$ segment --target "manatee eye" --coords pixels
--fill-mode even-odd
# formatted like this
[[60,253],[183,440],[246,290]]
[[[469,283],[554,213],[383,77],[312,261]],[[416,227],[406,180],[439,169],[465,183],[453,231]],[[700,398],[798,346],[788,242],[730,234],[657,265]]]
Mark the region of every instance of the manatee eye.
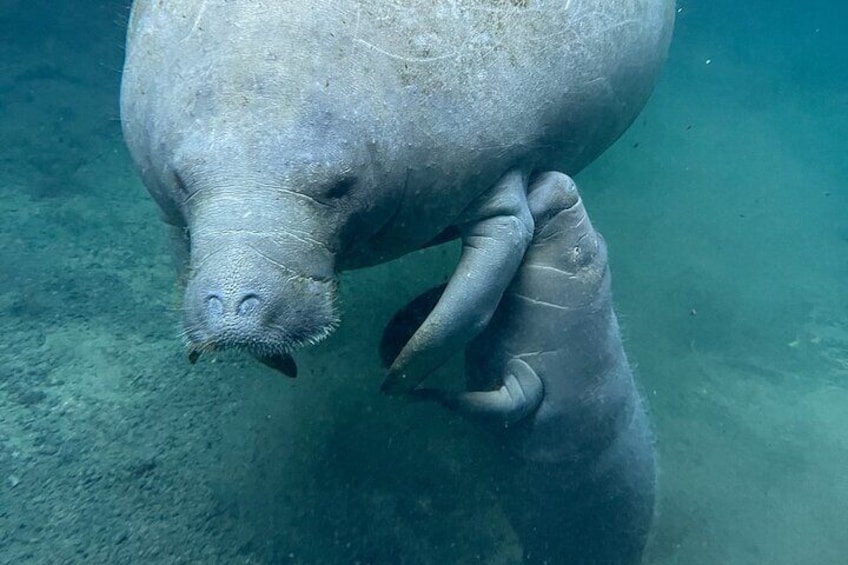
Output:
[[572,248],[569,254],[569,258],[571,262],[575,267],[580,268],[584,267],[592,261],[597,252],[597,240],[588,236],[584,235],[578,241]]
[[189,192],[186,184],[179,172],[175,171],[174,170],[173,175],[174,183],[179,192],[184,200],[188,199]]
[[574,245],[569,254],[569,259],[572,264],[577,267],[582,267],[584,263],[585,259],[582,249],[580,245]]
[[341,177],[331,184],[325,193],[325,197],[332,199],[338,199],[348,194],[355,185],[357,181],[356,177],[352,175],[346,175]]

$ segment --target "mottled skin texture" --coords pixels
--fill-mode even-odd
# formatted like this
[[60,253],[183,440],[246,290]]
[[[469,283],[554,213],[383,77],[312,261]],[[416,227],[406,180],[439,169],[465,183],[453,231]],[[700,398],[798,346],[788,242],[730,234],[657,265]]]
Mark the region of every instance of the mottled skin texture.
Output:
[[[627,361],[613,308],[606,245],[594,229],[571,178],[557,172],[541,175],[530,187],[528,202],[535,221],[535,235],[515,278],[505,292],[490,324],[466,349],[467,393],[454,393],[431,389],[417,389],[419,398],[432,399],[492,427],[505,451],[495,472],[500,482],[498,493],[522,543],[526,563],[613,565],[639,563],[653,514],[655,481],[654,451],[648,421]],[[439,295],[430,291],[396,316],[387,328],[382,354],[391,358],[393,348],[386,343],[410,333]]]
[[534,222],[526,201],[527,179],[538,170],[578,171],[611,144],[635,118],[648,96],[665,55],[673,20],[673,0],[464,0],[315,0],[151,0],[134,2],[130,19],[121,106],[126,143],[148,189],[159,205],[185,260],[184,334],[192,352],[229,346],[242,347],[277,368],[291,365],[280,358],[296,347],[323,339],[339,320],[334,304],[338,271],[376,264],[425,246],[440,234],[451,234],[463,240],[463,256],[439,304],[393,363],[385,390],[409,391],[435,367],[476,336],[487,323],[529,244]]

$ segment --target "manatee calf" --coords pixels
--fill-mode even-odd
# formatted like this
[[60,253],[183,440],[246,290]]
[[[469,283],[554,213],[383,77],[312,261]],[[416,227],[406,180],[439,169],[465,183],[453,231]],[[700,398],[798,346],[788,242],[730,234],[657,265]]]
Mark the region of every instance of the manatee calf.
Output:
[[[613,308],[606,246],[600,235],[594,230],[572,180],[561,173],[545,173],[531,185],[527,201],[535,221],[535,235],[514,281],[509,285],[488,327],[466,347],[467,393],[451,393],[434,389],[417,389],[418,398],[434,399],[465,415],[491,425],[505,449],[498,473],[500,498],[522,544],[526,563],[613,565],[638,563],[647,537],[654,507],[655,465],[651,431],[626,358]],[[392,319],[380,348],[387,363],[437,298],[441,288],[424,294]]]
[[121,115],[126,144],[148,190],[159,205],[185,263],[184,332],[193,360],[204,350],[238,346],[285,372],[293,372],[292,349],[324,339],[337,323],[336,291],[338,271],[381,263],[437,241],[462,238],[462,257],[438,305],[391,367],[387,391],[406,391],[483,329],[521,261],[534,227],[526,200],[527,178],[541,169],[576,173],[609,146],[635,118],[649,95],[664,58],[672,29],[674,0],[274,0],[171,0],[134,2],[130,16],[121,95]]

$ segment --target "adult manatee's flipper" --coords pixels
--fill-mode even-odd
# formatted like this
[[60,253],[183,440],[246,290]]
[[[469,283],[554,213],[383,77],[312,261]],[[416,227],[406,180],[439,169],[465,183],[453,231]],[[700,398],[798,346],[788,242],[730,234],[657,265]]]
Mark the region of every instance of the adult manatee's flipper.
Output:
[[388,369],[401,351],[432,311],[445,290],[446,284],[442,284],[431,288],[418,296],[394,314],[384,329],[379,347],[380,358],[384,369]]
[[520,265],[533,234],[533,219],[526,201],[526,180],[523,171],[513,170],[503,176],[493,188],[480,196],[465,210],[458,226],[463,245],[459,263],[434,307],[393,361],[381,390],[391,394],[409,392],[452,355],[459,351],[485,328],[506,289]]
[[[506,427],[519,421],[534,411],[542,401],[544,388],[541,380],[529,365],[518,359],[509,361],[502,385],[496,389],[488,391],[453,392],[432,388],[418,388],[411,391],[412,399],[435,401],[472,419],[498,427]],[[384,367],[390,366],[400,350],[430,313],[444,291],[445,285],[439,285],[426,291],[414,299],[394,315],[384,330],[380,345],[380,356]]]

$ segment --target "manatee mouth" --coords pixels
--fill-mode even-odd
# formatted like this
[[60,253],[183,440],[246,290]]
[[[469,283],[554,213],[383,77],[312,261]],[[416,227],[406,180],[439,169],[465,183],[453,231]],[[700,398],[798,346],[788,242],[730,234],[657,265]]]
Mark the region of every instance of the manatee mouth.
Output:
[[339,321],[335,306],[337,284],[334,279],[320,279],[264,270],[252,277],[239,276],[237,272],[222,273],[217,269],[213,272],[198,272],[187,285],[183,309],[183,340],[187,347],[190,361],[195,362],[202,354],[228,349],[244,351],[285,374],[296,371],[290,352],[301,347],[318,343],[332,333]]
[[[254,355],[260,362],[269,367],[278,371],[291,378],[296,378],[298,373],[297,365],[294,359],[290,353],[281,353],[268,356],[258,356]],[[200,357],[202,349],[194,349],[189,347],[188,359],[191,364],[195,364]]]

